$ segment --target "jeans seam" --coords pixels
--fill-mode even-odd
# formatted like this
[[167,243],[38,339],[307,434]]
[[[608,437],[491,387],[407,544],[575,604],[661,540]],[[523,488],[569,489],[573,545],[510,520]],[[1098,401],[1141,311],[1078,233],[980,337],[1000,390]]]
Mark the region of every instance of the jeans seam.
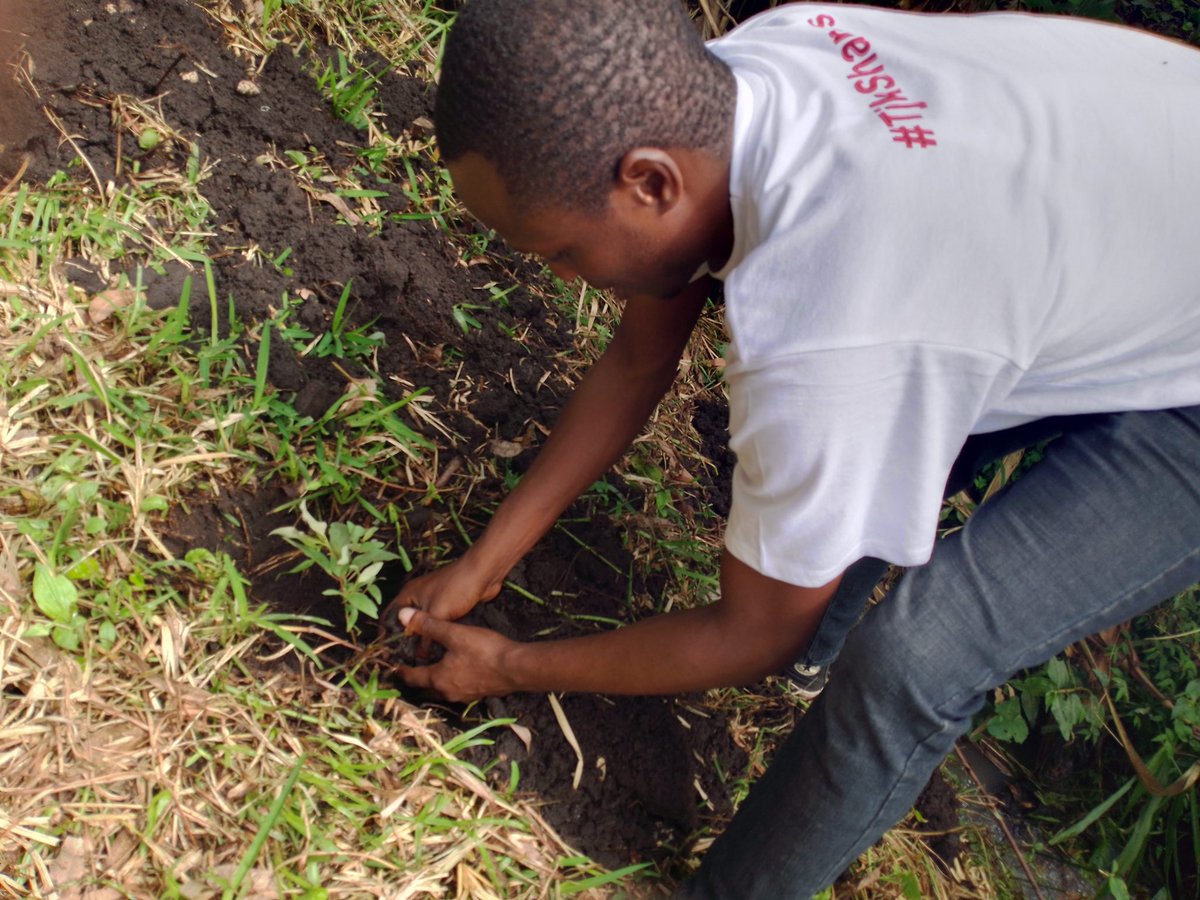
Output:
[[[878,806],[870,820],[853,839],[849,846],[856,847],[869,835],[876,832],[888,806],[909,774],[915,757],[929,744],[939,736],[953,730],[946,725],[932,731],[918,742],[906,759],[900,771],[900,775],[894,781],[891,789]],[[839,861],[834,866],[833,870],[823,874],[820,883],[824,885],[832,884],[846,865]],[[899,824],[898,820],[884,829],[884,833]],[[859,851],[851,861],[863,852]]]

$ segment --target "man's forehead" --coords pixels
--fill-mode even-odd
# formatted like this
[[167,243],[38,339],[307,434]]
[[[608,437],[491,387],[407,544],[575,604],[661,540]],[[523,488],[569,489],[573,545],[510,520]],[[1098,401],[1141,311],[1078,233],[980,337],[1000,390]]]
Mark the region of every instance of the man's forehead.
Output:
[[554,241],[566,221],[576,215],[565,209],[550,208],[533,212],[523,211],[514,200],[496,166],[481,154],[471,152],[447,164],[457,195],[475,218],[501,235],[510,246],[522,252],[542,252],[544,244]]
[[469,211],[486,226],[504,233],[503,225],[514,216],[513,203],[503,180],[494,164],[478,153],[471,152],[447,164],[457,194]]

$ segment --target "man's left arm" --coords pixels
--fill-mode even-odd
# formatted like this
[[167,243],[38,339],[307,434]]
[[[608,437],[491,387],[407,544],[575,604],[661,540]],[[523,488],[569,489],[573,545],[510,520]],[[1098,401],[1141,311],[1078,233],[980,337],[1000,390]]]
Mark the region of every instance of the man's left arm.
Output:
[[424,667],[398,667],[399,674],[409,685],[431,689],[451,700],[461,701],[521,691],[577,691],[618,694],[667,694],[751,683],[779,671],[800,656],[816,629],[841,577],[817,588],[798,587],[762,575],[726,552],[721,563],[721,599],[707,606],[655,616],[617,630],[570,639],[528,643],[513,642],[489,630],[435,619],[421,611],[404,612],[409,629],[445,645],[446,653],[439,663]]

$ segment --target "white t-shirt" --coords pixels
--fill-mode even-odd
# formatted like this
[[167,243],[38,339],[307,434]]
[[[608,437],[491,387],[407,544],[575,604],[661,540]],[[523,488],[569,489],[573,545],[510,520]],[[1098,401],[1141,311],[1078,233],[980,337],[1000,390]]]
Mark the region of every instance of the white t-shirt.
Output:
[[966,437],[1052,415],[1200,404],[1200,51],[1128,29],[1072,19],[1019,14],[923,15],[841,5],[796,4],[762,14],[709,46],[736,74],[738,91],[731,182],[735,235],[733,255],[723,271],[731,343],[727,356],[731,443],[738,456],[726,545],[737,558],[768,576],[807,587],[823,584],[865,554],[910,566],[929,560],[946,476]]

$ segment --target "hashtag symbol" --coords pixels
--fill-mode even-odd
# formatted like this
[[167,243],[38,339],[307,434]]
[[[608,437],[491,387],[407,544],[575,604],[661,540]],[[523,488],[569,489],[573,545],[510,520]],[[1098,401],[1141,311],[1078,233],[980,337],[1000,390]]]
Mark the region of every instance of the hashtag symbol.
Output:
[[938,145],[933,132],[917,125],[916,127],[899,127],[890,129],[894,136],[893,141],[902,143],[909,149],[914,147],[925,148]]

